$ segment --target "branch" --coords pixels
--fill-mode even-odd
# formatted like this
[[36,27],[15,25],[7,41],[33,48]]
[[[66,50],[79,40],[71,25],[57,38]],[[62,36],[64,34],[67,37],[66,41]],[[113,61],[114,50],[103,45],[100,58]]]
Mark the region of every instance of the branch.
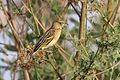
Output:
[[29,74],[28,70],[24,70],[25,80],[30,80]]
[[13,33],[13,35],[17,44],[23,48],[24,48],[23,44],[20,38],[19,37],[17,32],[15,28],[12,24],[10,20],[10,16],[8,14],[2,1],[3,0],[0,0],[0,3],[4,13],[7,19],[7,21]]
[[[44,31],[45,32],[46,31],[45,27],[41,24],[35,15],[33,15],[33,16],[35,20]],[[32,12],[30,10],[22,0],[22,3],[28,11],[32,14]]]

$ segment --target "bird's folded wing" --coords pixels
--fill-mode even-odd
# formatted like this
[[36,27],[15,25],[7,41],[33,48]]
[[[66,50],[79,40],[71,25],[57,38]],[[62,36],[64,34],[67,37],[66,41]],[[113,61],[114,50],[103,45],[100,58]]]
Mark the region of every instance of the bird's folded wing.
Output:
[[38,49],[42,49],[42,47],[45,47],[47,45],[53,40],[54,36],[54,30],[53,29],[49,29],[49,30],[45,32],[46,33],[42,35],[36,44],[34,48],[34,52],[38,50]]

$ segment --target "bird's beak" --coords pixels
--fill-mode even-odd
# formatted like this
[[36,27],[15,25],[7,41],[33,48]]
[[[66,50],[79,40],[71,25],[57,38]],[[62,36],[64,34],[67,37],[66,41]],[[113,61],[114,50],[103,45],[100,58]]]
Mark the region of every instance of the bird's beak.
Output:
[[63,24],[66,26],[69,24],[67,22]]

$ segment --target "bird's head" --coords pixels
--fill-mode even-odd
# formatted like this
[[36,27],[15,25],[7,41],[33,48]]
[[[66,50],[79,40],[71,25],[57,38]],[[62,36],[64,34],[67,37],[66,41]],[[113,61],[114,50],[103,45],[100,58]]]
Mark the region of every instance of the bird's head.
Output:
[[55,21],[54,24],[54,28],[57,29],[62,29],[64,27],[65,23],[64,21]]

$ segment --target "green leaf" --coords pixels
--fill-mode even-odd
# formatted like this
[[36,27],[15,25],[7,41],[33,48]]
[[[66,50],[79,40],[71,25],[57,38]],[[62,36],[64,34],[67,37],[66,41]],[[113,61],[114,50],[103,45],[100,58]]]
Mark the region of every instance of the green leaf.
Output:
[[13,45],[4,45],[5,48],[10,51],[17,51],[16,47]]
[[30,42],[34,41],[32,40],[35,39],[35,35],[32,33],[28,34],[27,33],[26,40],[28,40]]
[[113,58],[120,58],[120,54],[113,54],[113,56],[112,54]]

